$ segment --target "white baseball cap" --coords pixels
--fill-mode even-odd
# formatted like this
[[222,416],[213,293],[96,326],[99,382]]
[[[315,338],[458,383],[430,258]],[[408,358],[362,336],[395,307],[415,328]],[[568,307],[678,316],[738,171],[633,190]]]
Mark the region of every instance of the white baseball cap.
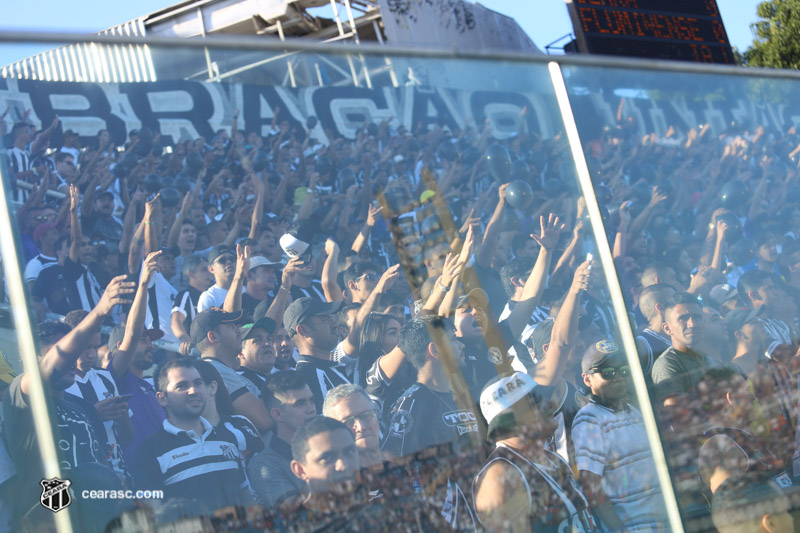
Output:
[[310,244],[299,239],[292,234],[286,233],[279,238],[279,243],[284,252],[291,258],[302,256],[309,248]]
[[480,396],[480,405],[481,411],[488,424],[491,424],[494,419],[501,413],[509,409],[516,403],[528,395],[537,387],[537,383],[527,374],[520,372],[515,372],[508,376],[500,378],[488,384],[483,390]]

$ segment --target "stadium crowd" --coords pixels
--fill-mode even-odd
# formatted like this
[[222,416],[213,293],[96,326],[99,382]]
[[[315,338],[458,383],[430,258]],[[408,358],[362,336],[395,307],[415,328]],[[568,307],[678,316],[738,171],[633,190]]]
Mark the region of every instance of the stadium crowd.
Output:
[[[61,129],[58,117],[40,131],[26,121],[12,125],[5,153],[24,259],[24,277],[36,316],[41,378],[51,399],[61,472],[73,488],[163,490],[163,498],[134,502],[158,524],[231,507],[264,507],[254,526],[278,530],[667,531],[669,523],[654,460],[630,378],[630,362],[638,359],[646,377],[683,518],[711,521],[719,531],[787,531],[800,457],[796,452],[800,283],[800,184],[797,134],[738,124],[723,132],[696,130],[643,135],[624,117],[586,145],[589,165],[639,352],[625,355],[605,279],[564,135],[544,139],[526,129],[498,142],[489,127],[406,129],[366,122],[353,140],[328,133],[326,144],[281,120],[278,109],[268,135],[242,131],[234,122],[211,138],[173,141],[143,127],[116,147],[103,129],[91,140]],[[29,399],[32,380],[26,372],[3,382],[0,504],[9,520],[0,531],[34,531],[53,517],[39,502],[41,467]],[[81,531],[121,530],[134,501],[73,499]]]

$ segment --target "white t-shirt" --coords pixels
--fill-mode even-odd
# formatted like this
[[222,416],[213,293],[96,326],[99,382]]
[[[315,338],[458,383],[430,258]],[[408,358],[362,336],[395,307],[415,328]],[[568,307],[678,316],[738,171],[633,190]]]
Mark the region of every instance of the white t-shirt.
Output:
[[50,257],[43,254],[39,254],[30,260],[26,265],[24,272],[24,278],[26,282],[35,282],[45,265],[58,262],[56,257]]
[[227,289],[214,285],[202,293],[199,298],[197,309],[198,313],[210,308],[215,307],[222,308],[229,289]]

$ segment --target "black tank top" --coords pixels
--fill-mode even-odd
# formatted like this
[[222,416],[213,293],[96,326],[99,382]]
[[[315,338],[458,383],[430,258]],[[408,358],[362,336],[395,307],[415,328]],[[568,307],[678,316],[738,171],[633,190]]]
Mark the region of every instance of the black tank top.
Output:
[[531,505],[530,526],[533,532],[590,532],[599,531],[592,516],[586,499],[574,478],[568,465],[558,454],[545,450],[544,460],[539,463],[534,463],[510,447],[498,445],[489,457],[484,467],[476,477],[473,486],[473,506],[478,487],[486,470],[496,461],[504,461],[511,464],[519,473],[527,488]]

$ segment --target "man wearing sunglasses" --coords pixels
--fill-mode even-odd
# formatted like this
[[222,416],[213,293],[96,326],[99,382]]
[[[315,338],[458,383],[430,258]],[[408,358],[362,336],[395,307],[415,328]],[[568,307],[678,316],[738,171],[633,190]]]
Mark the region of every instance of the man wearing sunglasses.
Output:
[[207,309],[214,307],[222,308],[233,279],[236,268],[236,257],[235,252],[230,247],[223,245],[213,247],[208,256],[208,270],[213,275],[215,282],[209,289],[202,293],[198,301],[197,311],[201,312]]
[[353,263],[344,273],[344,283],[351,295],[352,303],[364,303],[376,286],[380,278],[379,270],[377,266],[370,262]]
[[652,457],[640,411],[627,402],[629,391],[629,369],[626,356],[613,341],[603,340],[590,346],[584,354],[581,364],[583,382],[591,391],[590,402],[579,410],[573,422],[572,433],[580,482],[593,509],[610,530],[651,531],[667,530],[666,515]]

